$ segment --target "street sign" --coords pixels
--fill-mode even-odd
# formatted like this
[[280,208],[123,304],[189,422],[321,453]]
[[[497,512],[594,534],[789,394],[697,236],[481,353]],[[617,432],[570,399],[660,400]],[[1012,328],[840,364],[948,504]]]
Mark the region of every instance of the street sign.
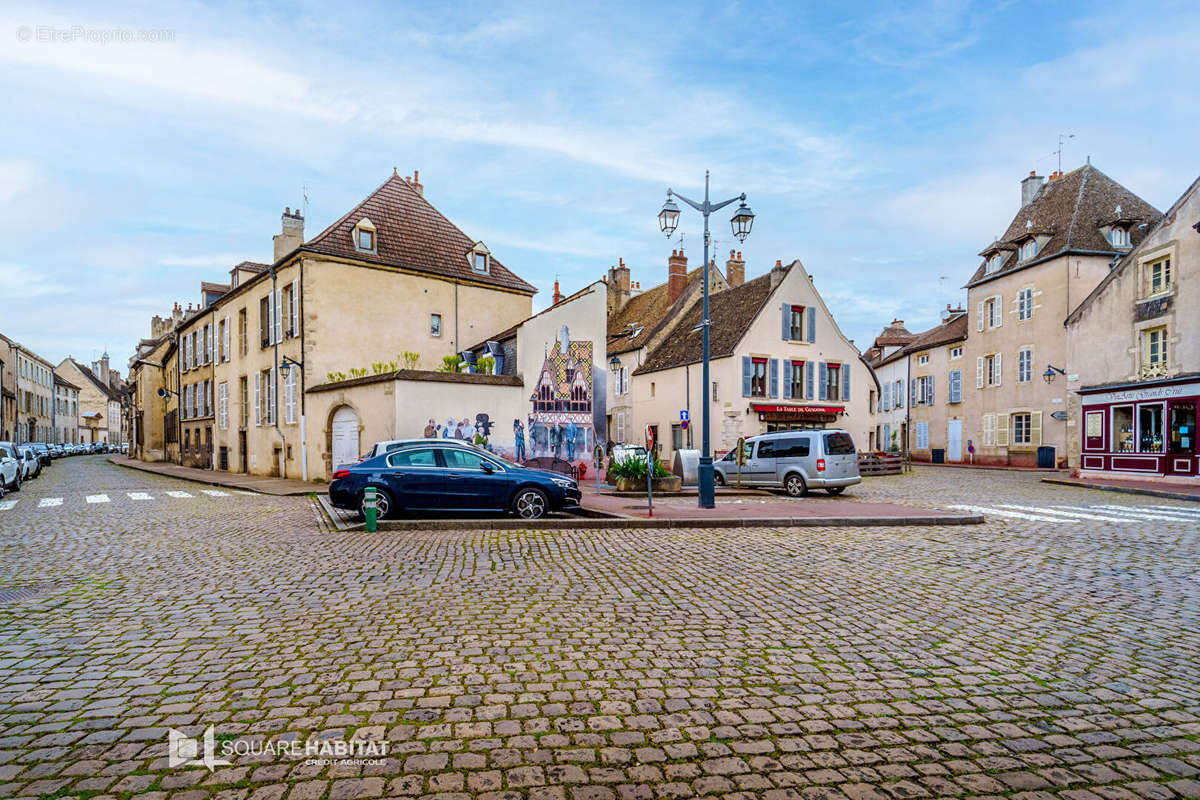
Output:
[[680,421],[687,421],[691,418],[688,410],[685,409],[680,411]]
[[645,430],[646,446],[648,451],[653,452],[655,442],[654,429],[652,425],[647,425]]
[[1056,411],[1051,413],[1051,417],[1056,420],[1064,420],[1068,418],[1068,413],[1065,411]]

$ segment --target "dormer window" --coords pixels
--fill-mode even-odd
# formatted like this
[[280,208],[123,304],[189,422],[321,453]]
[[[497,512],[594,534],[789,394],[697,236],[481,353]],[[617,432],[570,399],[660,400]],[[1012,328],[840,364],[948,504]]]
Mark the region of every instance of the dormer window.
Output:
[[1036,239],[1031,238],[1021,245],[1019,253],[1021,262],[1032,260],[1038,253],[1038,243]]
[[377,254],[377,232],[375,227],[368,218],[362,218],[355,226],[352,232],[353,243],[356,251],[373,254]]
[[490,250],[481,242],[477,242],[469,252],[468,257],[472,271],[478,274],[489,274],[490,270]]
[[985,272],[989,274],[997,272],[1001,267],[1003,260],[1002,254],[996,253],[989,257],[986,263]]
[[1119,227],[1113,227],[1109,233],[1109,241],[1115,247],[1126,247],[1130,246],[1130,234],[1127,229]]

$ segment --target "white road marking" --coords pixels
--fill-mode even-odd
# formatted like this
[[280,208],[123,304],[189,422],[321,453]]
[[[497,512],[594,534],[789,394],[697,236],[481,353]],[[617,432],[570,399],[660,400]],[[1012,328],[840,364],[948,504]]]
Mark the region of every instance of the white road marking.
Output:
[[987,515],[992,515],[1033,521],[1054,522],[1062,523],[1069,522],[1075,522],[1079,520],[1067,518],[1023,513],[1012,511],[1007,511],[995,508],[970,505],[952,505],[951,509],[971,511]]
[[127,495],[130,499],[135,500],[151,500],[155,499],[149,494],[144,492],[128,492]]
[[17,504],[18,500],[0,500],[0,511],[6,511],[11,509]]
[[1123,516],[1129,519],[1135,519],[1148,520],[1152,519],[1176,521],[1183,521],[1178,517],[1172,516],[1165,514],[1154,512],[1146,512],[1133,510],[1128,507],[1112,506],[1076,507],[1072,506],[1056,506],[1056,508],[1060,508],[1072,510],[1100,510],[1106,513]]
[[222,497],[229,496],[227,492],[220,491],[216,490],[201,490],[204,494],[215,497]]
[[1113,516],[1104,516],[1078,511],[1057,511],[1049,508],[1039,507],[1032,507],[1019,505],[1001,504],[1000,508],[1012,509],[1073,518],[1115,522],[1128,522],[1128,518]]
[[44,498],[39,502],[38,507],[43,507],[60,506],[63,502],[62,498]]
[[1147,506],[1143,508],[1150,510],[1154,510],[1169,511],[1175,513],[1185,514],[1191,516],[1200,516],[1200,509],[1193,509],[1174,506]]
[[166,494],[173,498],[189,498],[194,496],[188,492],[184,491],[167,491]]
[[107,494],[96,494],[94,495],[87,495],[86,500],[88,504],[97,503],[107,503],[111,501]]

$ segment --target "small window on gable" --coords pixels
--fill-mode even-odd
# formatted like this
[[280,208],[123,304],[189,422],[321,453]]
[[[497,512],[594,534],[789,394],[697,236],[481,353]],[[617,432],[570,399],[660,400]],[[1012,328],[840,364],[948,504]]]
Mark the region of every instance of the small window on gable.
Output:
[[368,218],[364,218],[355,225],[352,234],[354,249],[360,252],[377,253],[377,232],[375,227]]
[[480,274],[486,274],[490,273],[490,252],[486,246],[481,242],[477,242],[467,255],[473,272]]
[[1031,238],[1021,245],[1020,252],[1020,259],[1022,262],[1027,261],[1035,257],[1038,251],[1038,244],[1036,240]]
[[986,263],[985,273],[989,274],[997,272],[1000,268],[1003,261],[1003,256],[998,253],[991,256]]
[[1128,247],[1130,244],[1130,235],[1127,229],[1119,227],[1114,227],[1110,230],[1109,237],[1110,243],[1116,247]]

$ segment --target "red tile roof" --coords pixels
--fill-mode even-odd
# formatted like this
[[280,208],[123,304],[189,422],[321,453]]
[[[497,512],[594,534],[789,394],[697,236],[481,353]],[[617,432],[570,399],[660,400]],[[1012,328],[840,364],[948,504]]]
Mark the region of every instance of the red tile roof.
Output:
[[[476,243],[430,204],[420,192],[398,175],[394,174],[344,216],[301,247],[305,251],[371,262],[511,289],[532,295],[537,291],[535,287],[518,277],[492,255],[488,275],[473,271],[468,255]],[[365,217],[376,227],[376,253],[369,253],[356,249],[352,235],[354,228]]]

